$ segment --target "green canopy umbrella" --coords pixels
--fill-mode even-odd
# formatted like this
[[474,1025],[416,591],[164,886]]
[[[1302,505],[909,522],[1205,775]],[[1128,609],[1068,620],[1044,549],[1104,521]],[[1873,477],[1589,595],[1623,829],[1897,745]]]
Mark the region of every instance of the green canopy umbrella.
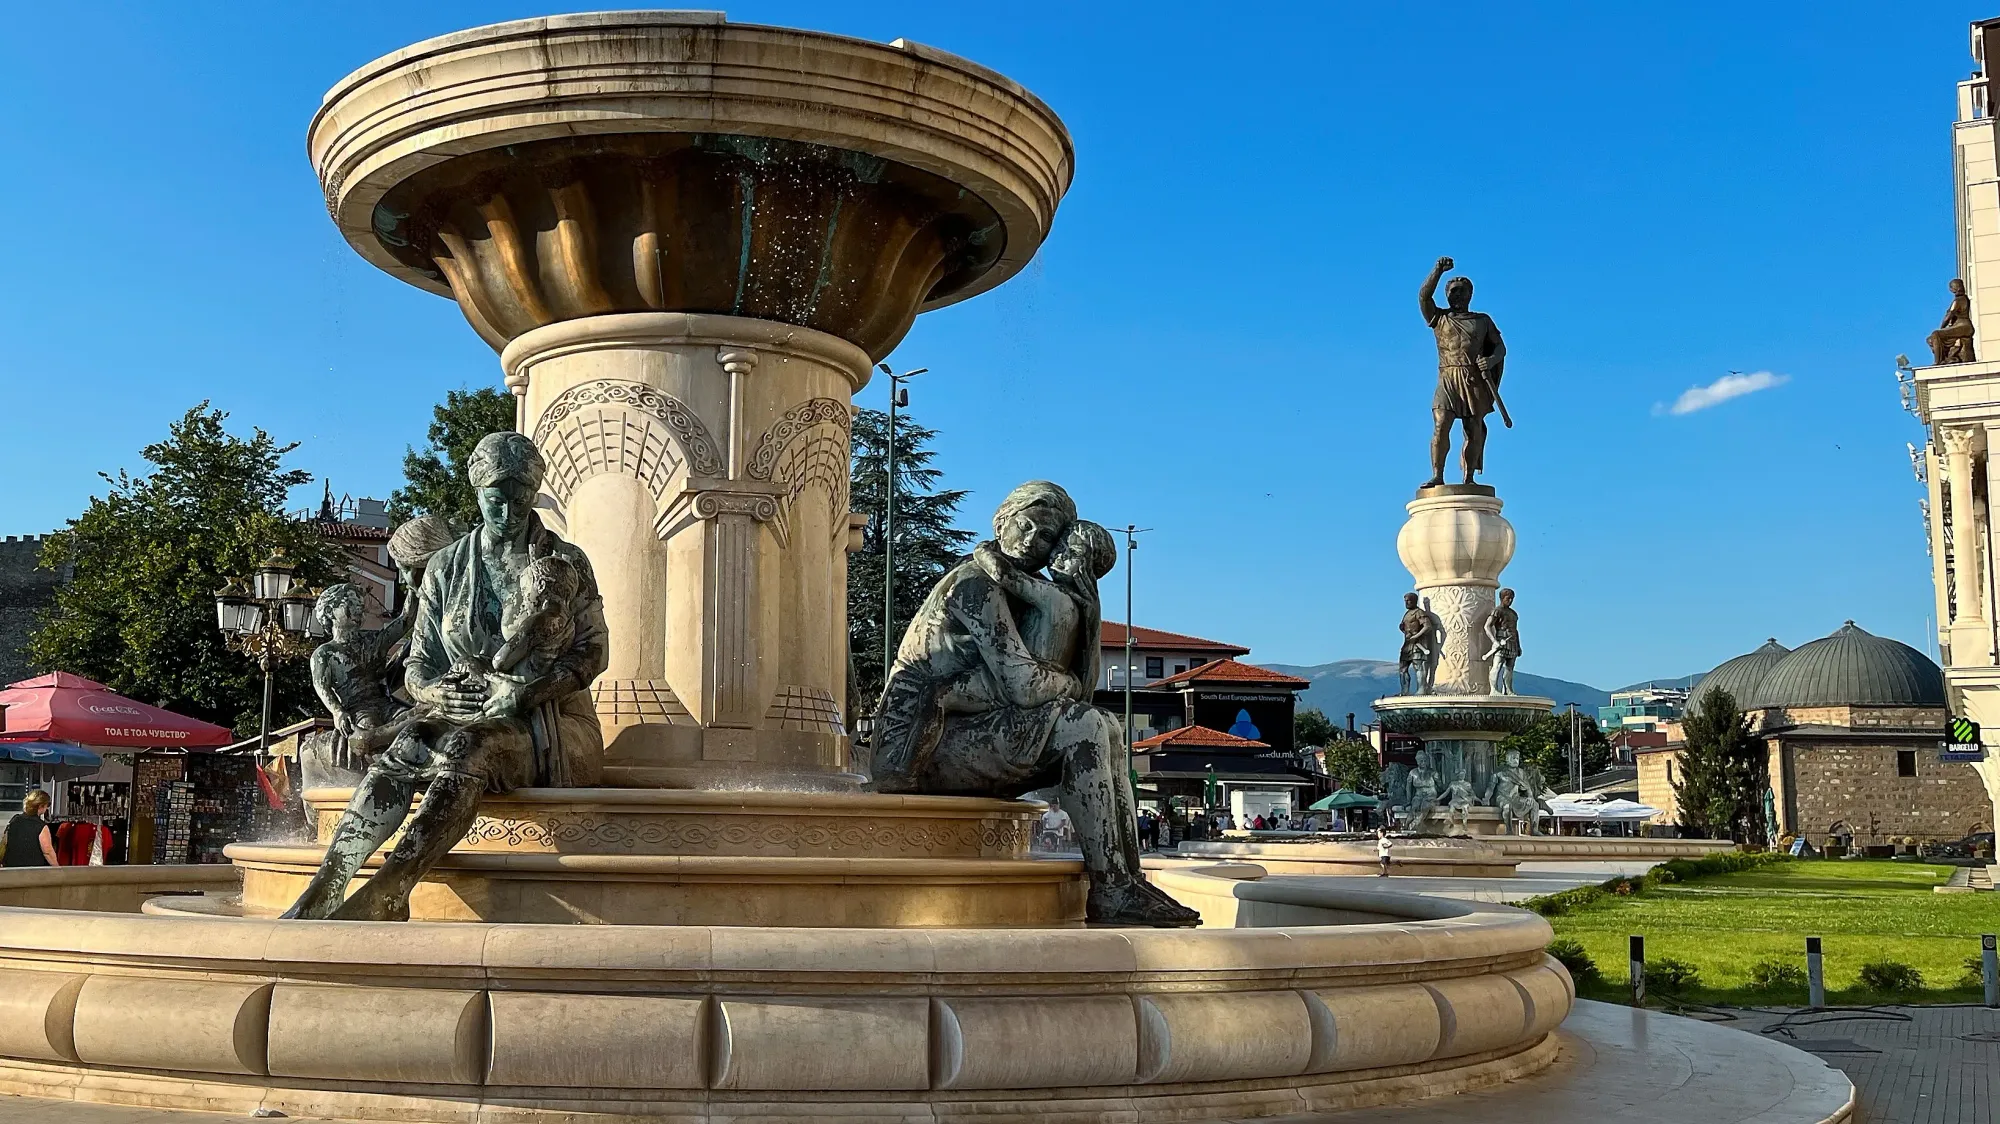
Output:
[[1344,788],[1310,805],[1309,810],[1319,811],[1342,810],[1357,808],[1375,808],[1378,803],[1378,797],[1359,793]]

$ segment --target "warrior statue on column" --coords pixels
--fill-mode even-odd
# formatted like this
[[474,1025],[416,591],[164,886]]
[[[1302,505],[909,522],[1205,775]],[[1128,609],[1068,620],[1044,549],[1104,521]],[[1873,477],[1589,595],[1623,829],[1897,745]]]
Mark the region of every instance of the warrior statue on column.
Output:
[[1469,310],[1473,287],[1468,277],[1453,277],[1446,285],[1447,307],[1441,308],[1433,301],[1440,278],[1455,265],[1452,257],[1440,257],[1420,289],[1420,307],[1426,323],[1434,330],[1439,358],[1439,379],[1433,405],[1435,427],[1431,445],[1433,474],[1425,486],[1443,485],[1452,423],[1458,420],[1464,433],[1461,460],[1465,484],[1475,483],[1475,475],[1483,470],[1483,455],[1487,433],[1486,416],[1498,406],[1504,424],[1511,428],[1511,418],[1498,394],[1506,352],[1500,333],[1488,315]]

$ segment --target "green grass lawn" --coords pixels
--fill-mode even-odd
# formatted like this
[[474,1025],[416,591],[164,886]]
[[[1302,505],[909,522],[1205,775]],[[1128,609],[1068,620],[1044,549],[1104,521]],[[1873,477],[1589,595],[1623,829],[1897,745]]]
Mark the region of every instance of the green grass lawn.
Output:
[[[1882,860],[1799,860],[1751,870],[1662,885],[1633,897],[1612,897],[1549,919],[1557,935],[1580,941],[1603,975],[1602,985],[1584,990],[1590,998],[1623,999],[1626,995],[1628,935],[1644,935],[1648,962],[1671,956],[1699,969],[1700,983],[1679,998],[1698,1003],[1792,1005],[1805,1002],[1804,988],[1761,990],[1750,985],[1750,966],[1766,958],[1805,968],[1805,937],[1821,936],[1829,1004],[1978,1001],[1979,986],[1961,987],[1965,959],[1979,956],[1979,934],[2000,930],[2000,897],[1993,894],[1934,894],[1931,887],[1945,883],[1952,867]],[[1856,977],[1865,962],[1884,959],[1912,965],[1923,974],[1924,991],[1884,994],[1861,988]]]

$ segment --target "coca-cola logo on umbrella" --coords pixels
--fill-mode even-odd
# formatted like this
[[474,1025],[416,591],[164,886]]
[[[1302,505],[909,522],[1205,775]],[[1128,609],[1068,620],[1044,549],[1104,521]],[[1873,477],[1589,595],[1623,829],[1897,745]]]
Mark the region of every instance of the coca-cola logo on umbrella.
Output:
[[145,716],[147,711],[137,706],[118,700],[115,696],[85,695],[78,700],[82,709],[92,714],[109,715]]

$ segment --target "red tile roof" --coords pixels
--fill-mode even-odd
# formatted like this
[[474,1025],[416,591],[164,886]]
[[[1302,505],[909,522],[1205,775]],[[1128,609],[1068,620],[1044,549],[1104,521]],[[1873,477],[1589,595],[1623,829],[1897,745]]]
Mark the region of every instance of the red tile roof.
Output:
[[[1132,629],[1135,650],[1158,649],[1185,651],[1210,651],[1226,656],[1247,655],[1251,649],[1235,645],[1136,625]],[[1123,649],[1127,637],[1124,623],[1107,621],[1101,625],[1101,647]]]
[[1284,674],[1226,658],[1208,662],[1175,675],[1157,680],[1147,685],[1148,689],[1204,682],[1227,682],[1294,687],[1310,687],[1310,680]]
[[1268,748],[1270,744],[1199,726],[1187,726],[1132,743],[1134,749],[1173,748],[1228,748],[1235,749]]

